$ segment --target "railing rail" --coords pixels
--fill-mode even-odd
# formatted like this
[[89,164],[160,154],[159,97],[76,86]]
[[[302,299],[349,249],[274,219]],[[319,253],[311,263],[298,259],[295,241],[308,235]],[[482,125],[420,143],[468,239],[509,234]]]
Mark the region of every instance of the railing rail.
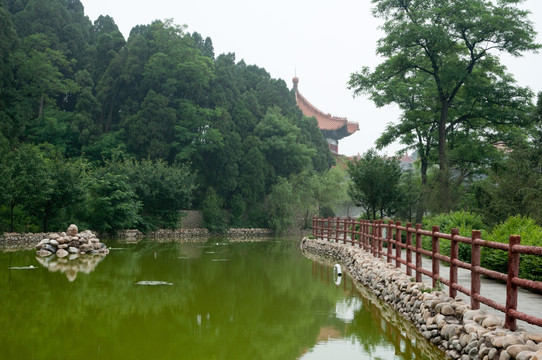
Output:
[[[407,223],[404,227],[400,222],[376,220],[371,221],[336,217],[338,218],[313,218],[313,237],[357,246],[379,258],[385,257],[388,263],[395,263],[396,268],[405,265],[407,275],[411,276],[414,270],[416,282],[421,282],[423,275],[430,277],[434,288],[440,283],[447,285],[449,289],[449,296],[455,298],[458,290],[471,298],[471,309],[479,309],[481,303],[505,313],[504,327],[513,330],[517,329],[517,319],[542,327],[542,318],[517,311],[519,287],[542,292],[542,282],[519,278],[520,255],[524,254],[542,256],[542,247],[520,245],[521,240],[520,236],[510,235],[509,244],[481,240],[481,231],[473,230],[470,238],[459,235],[458,229],[452,229],[450,234],[441,233],[438,226],[433,226],[431,231],[423,230],[420,224]],[[506,274],[481,267],[480,256],[483,247],[501,250],[508,252],[508,273]],[[502,304],[481,295],[481,275],[506,282],[506,303]],[[471,244],[471,263],[466,263],[459,259],[459,243]],[[458,283],[458,268],[471,271],[471,280],[470,289],[466,288]],[[440,239],[451,241],[450,256],[440,254]],[[432,246],[431,252],[422,248],[422,236],[430,237]],[[449,264],[449,276],[445,277],[440,274],[440,261]],[[422,254],[432,259],[431,270],[424,269],[422,262]],[[402,233],[405,233],[406,243],[402,242]],[[414,252],[415,260],[411,259]]]

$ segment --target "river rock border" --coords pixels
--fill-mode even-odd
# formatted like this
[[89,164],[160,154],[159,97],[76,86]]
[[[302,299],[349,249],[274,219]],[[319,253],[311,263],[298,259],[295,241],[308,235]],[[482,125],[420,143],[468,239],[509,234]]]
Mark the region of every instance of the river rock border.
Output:
[[411,322],[426,340],[443,351],[448,358],[466,360],[506,360],[510,359],[527,360],[542,360],[542,334],[530,333],[520,330],[513,332],[502,327],[503,323],[501,319],[482,310],[473,310],[460,299],[454,299],[439,291],[434,291],[424,283],[417,283],[402,270],[389,263],[375,257],[361,249],[348,245],[304,238],[300,246],[303,251],[335,260],[343,264],[353,279],[367,287],[380,299],[390,305],[402,316]]

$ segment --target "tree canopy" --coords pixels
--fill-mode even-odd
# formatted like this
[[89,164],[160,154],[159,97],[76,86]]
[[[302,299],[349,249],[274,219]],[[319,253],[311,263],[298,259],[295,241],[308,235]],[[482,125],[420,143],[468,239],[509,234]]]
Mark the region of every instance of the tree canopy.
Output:
[[[0,4],[0,173],[4,185],[0,191],[0,231],[65,228],[67,222],[79,222],[96,230],[111,231],[125,227],[136,227],[143,230],[177,226],[181,209],[221,207],[219,214],[232,213],[235,225],[269,227],[266,202],[276,185],[301,172],[325,173],[335,162],[315,121],[304,117],[296,105],[294,95],[283,80],[272,78],[265,69],[236,60],[234,53],[215,55],[212,40],[166,19],[133,28],[128,39],[124,39],[113,18],[104,14],[91,24],[80,1],[3,0]],[[78,211],[71,207],[71,203],[79,203]]]
[[[496,140],[507,140],[505,136],[510,127],[523,125],[530,120],[520,109],[530,108],[533,95],[529,90],[518,87],[512,77],[500,63],[497,55],[504,52],[519,57],[523,52],[537,50],[541,46],[535,42],[536,33],[532,23],[528,19],[529,12],[518,8],[516,0],[504,0],[496,2],[484,0],[445,1],[429,0],[373,0],[373,15],[384,20],[383,30],[386,35],[378,41],[377,54],[385,59],[372,71],[366,66],[359,72],[352,74],[349,84],[356,94],[368,93],[378,106],[396,102],[404,112],[399,124],[390,126],[379,143],[386,146],[394,136],[400,136],[406,145],[415,146],[425,162],[429,162],[431,158],[428,150],[435,149],[439,168],[439,199],[442,210],[448,210],[452,207],[450,191],[451,166],[464,167],[464,146],[470,143],[490,144]],[[474,152],[481,155],[467,161],[476,163],[487,154],[481,150]]]

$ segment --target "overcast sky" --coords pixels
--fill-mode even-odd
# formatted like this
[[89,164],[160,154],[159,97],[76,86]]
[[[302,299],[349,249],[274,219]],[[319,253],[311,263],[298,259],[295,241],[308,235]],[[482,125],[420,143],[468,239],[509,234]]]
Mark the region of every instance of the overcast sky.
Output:
[[[387,124],[398,120],[399,110],[393,106],[378,109],[365,97],[353,97],[352,91],[346,88],[350,75],[365,66],[375,67],[381,60],[375,54],[376,42],[383,34],[378,29],[380,22],[371,16],[371,2],[367,0],[277,0],[264,2],[252,0],[177,0],[81,0],[85,8],[85,13],[93,22],[100,15],[111,15],[126,39],[133,26],[140,24],[150,24],[153,20],[173,18],[175,24],[188,25],[188,32],[197,32],[212,39],[216,55],[234,51],[237,61],[243,59],[248,64],[253,64],[266,69],[273,78],[281,78],[292,88],[291,80],[296,73],[300,80],[299,87],[301,94],[322,111],[336,116],[345,117],[360,124],[360,131],[339,142],[339,152],[346,155],[361,154],[371,148]],[[520,85],[529,87],[536,93],[542,91],[542,54],[527,53],[521,58],[502,57],[502,61],[514,76]],[[537,41],[542,44],[542,0],[527,0],[520,6],[533,12],[530,17],[538,33]],[[388,148],[386,152],[391,154],[400,149],[399,144]]]

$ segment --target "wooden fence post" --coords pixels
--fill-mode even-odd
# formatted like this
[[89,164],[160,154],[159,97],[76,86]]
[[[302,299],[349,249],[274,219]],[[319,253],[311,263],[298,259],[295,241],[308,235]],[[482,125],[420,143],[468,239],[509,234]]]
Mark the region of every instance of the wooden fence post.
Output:
[[333,218],[335,233],[335,241],[338,245],[339,241],[339,218]]
[[373,256],[377,257],[378,256],[377,251],[378,247],[377,244],[378,244],[377,239],[379,229],[378,227],[378,223],[376,220],[372,220],[373,228],[373,234],[371,244],[371,250],[373,254]]
[[480,301],[474,298],[480,294],[481,283],[480,280],[480,273],[478,272],[478,268],[480,265],[480,258],[481,252],[480,245],[475,244],[475,240],[480,239],[481,237],[481,231],[477,230],[473,230],[471,238],[471,310],[478,310],[480,307]]
[[387,241],[387,262],[390,263],[392,262],[392,226],[394,223],[393,221],[389,221],[388,223],[387,232],[387,237],[386,235]]
[[516,318],[510,314],[510,310],[517,310],[518,286],[513,283],[513,279],[519,276],[520,254],[513,251],[513,246],[520,244],[521,240],[520,236],[516,235],[511,235],[509,239],[508,260],[508,272],[506,292],[506,306],[505,323],[504,327],[513,331],[517,329]]
[[418,269],[422,269],[422,255],[420,251],[422,247],[422,234],[421,236],[420,231],[422,228],[422,224],[417,224],[415,225],[416,231],[416,239],[415,237],[416,245],[416,282],[422,282],[422,274]]
[[383,254],[383,241],[384,243],[383,234],[384,222],[383,220],[379,220],[378,223],[379,228],[378,233],[377,247],[378,255],[379,258],[382,258]]
[[459,247],[459,243],[456,238],[459,234],[459,229],[455,228],[451,228],[451,240],[450,263],[450,273],[449,278],[450,282],[449,289],[449,296],[453,298],[457,297],[457,290],[452,285],[457,284],[458,280],[458,267],[454,264],[454,260],[458,259]]
[[435,254],[438,254],[440,249],[439,244],[439,237],[435,234],[440,231],[439,230],[439,226],[433,226],[432,229],[432,234],[433,232],[432,239],[432,286],[435,290],[439,281],[439,275],[440,277],[439,269],[439,265],[440,265],[439,261],[435,256]]
[[406,247],[407,245],[406,252],[406,260],[407,264],[406,271],[407,275],[410,276],[412,275],[412,271],[411,267],[412,261],[412,253],[410,247],[412,244],[412,234],[410,231],[412,224],[411,222],[407,222],[406,227],[407,228],[406,233]]
[[399,268],[401,267],[401,263],[400,260],[402,255],[401,242],[401,231],[399,228],[401,225],[401,223],[402,222],[398,221],[394,224],[396,224],[395,237],[395,250],[396,248],[395,255],[395,266]]

